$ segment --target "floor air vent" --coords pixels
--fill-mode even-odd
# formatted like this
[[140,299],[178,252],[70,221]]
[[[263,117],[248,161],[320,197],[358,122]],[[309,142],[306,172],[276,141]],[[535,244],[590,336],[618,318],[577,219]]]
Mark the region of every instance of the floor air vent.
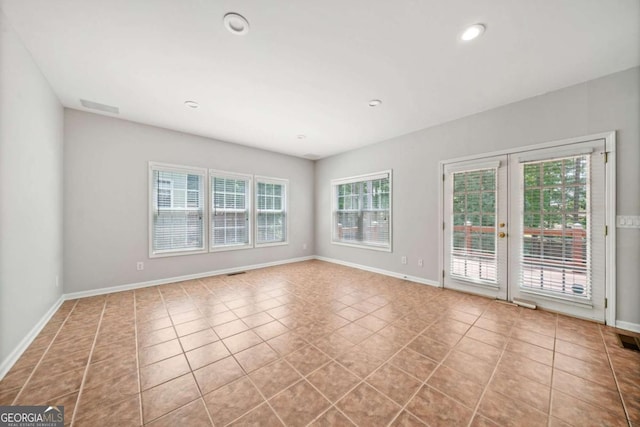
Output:
[[624,348],[636,351],[640,351],[640,340],[636,337],[631,336],[618,333],[618,337],[621,343]]
[[243,271],[240,272],[236,272],[227,274],[227,276],[233,276],[247,273]]

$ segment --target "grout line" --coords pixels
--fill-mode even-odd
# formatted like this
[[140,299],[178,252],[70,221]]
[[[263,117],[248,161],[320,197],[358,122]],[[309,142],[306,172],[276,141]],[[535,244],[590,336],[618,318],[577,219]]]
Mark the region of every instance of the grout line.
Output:
[[[204,399],[204,394],[195,376],[195,374],[188,359],[183,345],[181,341],[173,319],[169,312],[169,317],[172,324],[177,337],[178,343],[182,351],[183,356],[186,360],[195,383],[200,395],[199,399],[201,399],[207,415],[212,426],[214,425],[213,419]],[[182,290],[189,300],[193,303],[193,299],[182,285],[179,285]],[[201,314],[203,314],[198,305],[197,304],[193,304],[196,308],[197,311]],[[219,337],[215,332],[207,320],[205,319],[206,322],[215,335]],[[200,283],[203,286],[200,280],[196,279],[196,281]],[[166,302],[165,305],[166,308]]]
[[[282,361],[289,365],[293,370],[300,374],[301,378],[277,393],[273,395],[270,399],[272,399],[283,393],[288,389],[301,381],[304,381],[322,395],[330,404],[328,408],[311,421],[312,422],[319,418],[326,412],[332,408],[335,408],[342,413],[331,401],[331,400],[314,385],[306,378],[310,375],[321,369],[325,366],[333,362],[334,362],[352,374],[359,378],[359,376],[345,367],[336,360],[310,342],[305,340],[308,346],[314,347],[319,351],[327,356],[330,360],[311,371],[308,375],[304,375],[286,360],[286,357],[304,348],[306,346],[303,346],[283,356],[281,356],[277,359],[268,363],[268,364],[251,372],[254,372],[267,366],[274,364],[279,361]],[[268,404],[268,401],[250,377],[250,374],[245,371],[246,375]],[[365,380],[361,380],[352,388],[342,395],[341,395],[339,400],[363,382]],[[231,423],[243,417],[256,408],[254,407],[237,418],[229,423]],[[278,419],[282,421],[277,413],[269,403],[270,407],[278,417]],[[353,422],[350,418],[343,413],[347,419]],[[245,369],[240,365],[243,370]],[[288,328],[290,332],[293,332]]]
[[[458,300],[448,299],[449,294],[437,293],[429,294],[429,301],[440,301],[446,308],[440,315],[413,336],[413,338],[403,345],[396,351],[388,357],[381,359],[382,363],[362,379],[356,374],[342,364],[336,359],[317,347],[313,342],[303,338],[307,344],[283,355],[276,351],[278,357],[274,360],[250,372],[251,373],[278,362],[283,362],[302,377],[289,386],[272,396],[271,399],[283,393],[294,385],[304,381],[325,398],[327,397],[316,387],[309,381],[308,377],[326,366],[330,363],[334,363],[356,376],[358,380],[353,387],[336,399],[336,403],[333,403],[327,398],[330,404],[329,407],[316,416],[312,422],[320,418],[333,408],[349,420],[353,422],[347,415],[337,407],[337,403],[354,390],[359,387],[379,371],[401,352],[405,350],[416,352],[408,347],[409,345],[436,323],[448,317],[448,313],[452,310],[457,310],[454,306]],[[304,314],[307,307],[313,305],[332,292],[326,292],[317,295],[313,293],[313,298],[305,299],[299,296],[300,291],[299,286],[287,279],[279,281],[282,285],[270,285],[267,292],[272,292],[281,291],[285,294],[270,298],[281,304],[275,308],[293,304],[301,307],[293,313],[295,315]],[[298,351],[308,346],[315,349],[327,356],[329,360],[311,371],[305,376],[289,362],[286,358]],[[76,422],[75,418],[88,374],[92,358],[100,333],[104,318],[107,312],[108,300],[107,296],[102,303],[102,309],[87,362],[82,379],[71,421],[72,425]],[[225,301],[220,300],[219,304],[221,304],[237,317],[241,319],[233,310],[237,310],[252,305],[251,303],[232,309],[229,308],[228,303],[241,298],[248,298],[252,299],[251,295],[246,296],[244,291],[251,292],[259,291],[259,287],[243,278],[239,280],[235,279],[232,284],[222,279],[220,289],[232,291],[234,287],[239,287],[242,294],[242,296]],[[398,405],[402,407],[391,420],[390,424],[397,420],[400,415],[404,412],[409,404],[422,389],[426,386],[431,387],[451,399],[465,407],[468,406],[458,400],[427,384],[436,371],[442,366],[444,366],[444,362],[457,347],[460,341],[459,339],[446,353],[440,362],[436,363],[434,368],[425,380],[421,382],[419,378],[420,385],[404,405]],[[56,332],[18,393],[14,399],[14,403],[21,396],[28,383],[48,353],[56,339],[73,314],[78,308],[78,299],[74,304]],[[509,341],[518,339],[514,336],[515,326],[512,326],[506,336],[507,340],[504,346],[489,378],[475,406],[469,424],[470,425],[478,414],[479,407],[493,379],[497,372],[503,357],[506,353]],[[139,408],[142,421],[144,422],[144,416],[142,399],[141,378],[139,355],[137,305],[136,291],[133,292],[134,323],[136,346],[136,361],[139,390],[140,402]],[[236,421],[266,403],[276,416],[280,422],[284,423],[278,414],[262,392],[256,385],[250,375],[237,360],[232,352],[228,348],[221,338],[220,341],[241,368],[245,375],[256,389],[264,401],[258,405],[252,408],[231,422]],[[186,357],[186,353],[178,336],[175,322],[169,311],[169,307],[168,302],[177,301],[182,299],[180,295],[168,294],[169,299],[165,299],[165,297],[157,285],[156,290],[167,314],[182,350],[182,355]],[[204,314],[201,301],[196,297],[205,296],[197,293],[192,296],[184,286],[179,284],[166,284],[166,289],[171,291],[181,289],[183,293],[193,306],[192,310],[196,310],[202,315]],[[619,396],[624,409],[627,421],[630,425],[629,415],[616,374],[613,368],[613,363],[610,352],[604,337],[604,331],[599,327],[600,338],[604,343],[608,362],[613,374]],[[554,371],[554,366],[556,353],[557,331],[559,322],[559,318],[556,314],[555,319],[554,344],[552,352],[551,377],[549,400],[549,409],[547,414],[549,426],[551,423],[552,402]],[[163,414],[158,418],[163,417],[198,400],[202,400],[210,421],[213,423],[211,415],[208,408],[203,399],[204,396],[196,379],[188,359],[187,360],[190,370],[200,394],[198,398],[191,401],[167,413]],[[417,306],[402,304],[403,310],[408,310],[403,316],[390,322],[385,319],[386,327],[390,326],[396,321],[408,316],[417,310]],[[385,292],[374,285],[370,291],[375,293],[351,304],[344,304],[349,308],[377,295],[381,295]],[[481,314],[477,316],[475,320],[463,335],[465,337],[470,328],[474,326],[479,319],[493,306],[493,302],[489,301],[485,306]],[[370,293],[359,288],[355,289],[348,285],[350,291],[340,296],[355,295],[360,296]],[[211,295],[217,296],[215,292],[199,278],[192,281],[199,284]],[[366,384],[381,394],[388,400],[397,405],[386,393],[383,393],[371,384]],[[360,341],[356,346],[360,346],[363,342],[379,332],[379,330],[368,335],[366,339]],[[518,310],[514,321],[515,323],[518,319],[522,320],[522,310]],[[324,333],[320,338],[328,336],[335,333],[339,328],[337,328],[328,333]],[[413,375],[394,365],[395,368],[416,379]],[[208,319],[202,316],[212,331],[214,329]],[[223,387],[244,378],[240,377],[222,386]],[[432,359],[425,356],[418,352],[415,353],[434,362]],[[287,331],[293,333],[297,334],[294,330],[287,327]],[[287,285],[291,288],[295,292],[291,292],[286,289]],[[262,344],[267,342],[260,336],[259,336]],[[355,323],[355,321],[349,321],[345,326]],[[366,312],[365,316],[372,315],[372,312]],[[327,306],[331,313],[335,315],[335,312]],[[265,312],[266,314],[267,310],[260,310],[259,313]],[[259,303],[263,300],[252,303],[254,305]],[[279,318],[274,320],[282,323]],[[159,301],[153,300],[154,305]],[[249,328],[248,332],[256,328]],[[527,343],[531,345],[536,345],[538,344]],[[330,290],[335,290],[334,286]],[[313,317],[308,319],[313,321]],[[346,353],[341,353],[338,357],[344,354]],[[181,314],[181,311],[175,314]],[[267,343],[270,349],[272,347]],[[283,304],[284,300],[288,300]],[[375,310],[385,307],[383,306]]]
[[71,315],[71,314],[75,309],[78,303],[77,299],[73,306],[65,318],[52,338],[30,374],[24,382],[20,388],[18,393],[13,400],[12,404],[15,405],[19,397],[20,397],[26,386],[41,363],[47,353],[60,333],[63,327],[67,322]]
[[[610,368],[616,384],[616,390],[621,397],[621,401],[625,415],[625,422],[630,423],[622,397],[622,393],[619,388],[617,378],[613,369],[612,362],[609,357],[609,351],[603,339],[603,345],[605,346],[605,350],[608,366]],[[575,399],[580,401],[585,404],[597,407],[604,410],[608,410],[607,407],[600,403],[594,403],[587,400],[578,395],[572,395],[560,390],[557,392],[566,394]],[[605,387],[598,382],[564,370],[558,369],[564,373],[575,377],[579,379],[595,385]],[[569,343],[588,350],[594,350],[588,347],[585,347],[579,344],[568,341]],[[568,357],[574,357],[573,355],[569,355],[563,354]],[[600,331],[600,337],[602,338],[602,334]],[[582,319],[574,318],[578,320],[584,320]],[[591,363],[586,361],[585,361],[585,363]],[[566,423],[568,422],[562,420]]]
[[134,331],[135,343],[136,359],[137,377],[138,381],[139,409],[139,414],[141,425],[143,425],[144,421],[143,405],[142,400],[142,390],[140,368],[139,353],[138,332],[137,309],[137,294],[135,290],[133,290]]
[[87,362],[78,394],[78,397],[74,409],[70,425],[73,427],[75,419],[84,388],[87,376],[91,363],[91,361],[98,337],[107,303],[107,298],[105,297],[103,302],[103,306],[95,333],[94,340],[88,356]]
[[[506,351],[512,333],[515,326],[512,326],[507,337],[507,341],[504,346],[496,363],[489,379],[484,387],[482,392],[476,404],[471,417],[468,424],[469,427],[472,425],[474,419],[478,414],[478,410],[481,403],[500,365],[502,359]],[[521,310],[518,310],[518,319],[521,314]]]
[[[443,363],[454,350],[461,339],[455,343],[443,357],[440,362],[437,362],[435,367],[427,377],[425,380],[421,381],[420,385],[403,406],[393,419],[389,422],[389,426],[405,411],[410,412],[406,409],[409,404],[425,386],[430,387],[427,383],[433,375],[443,364]],[[430,327],[438,321],[445,317],[448,311],[453,310],[449,306],[446,311],[438,318],[434,321],[417,336],[420,336]],[[476,320],[471,324],[467,330],[471,329],[486,310],[487,308],[485,307],[481,314],[477,316]],[[459,402],[458,400],[438,390],[442,394],[455,401]],[[416,417],[422,422],[424,422],[421,418]],[[407,346],[416,339],[413,340],[411,340]],[[490,306],[490,302],[486,306]],[[467,406],[460,402],[463,406]],[[463,336],[466,336],[466,331]]]
[[[409,373],[409,375],[421,382],[420,386],[404,405],[399,405],[384,393],[365,381],[373,375],[405,349],[409,349],[411,351],[408,347],[415,339],[440,320],[444,318],[449,310],[449,309],[443,312],[439,317],[435,318],[432,322],[427,324],[423,329],[416,333],[416,335],[398,350],[385,359],[381,365],[376,368],[344,393],[340,397],[336,399],[336,403],[332,404],[329,409],[334,408],[342,412],[335,404],[361,385],[365,383],[370,387],[397,406],[401,407],[400,411],[391,419],[390,424],[402,413],[408,404],[422,388],[424,385],[442,362],[439,363],[424,382]],[[332,358],[334,362],[358,378],[361,378],[358,374],[352,371],[337,360]],[[453,349],[454,345],[442,360],[444,360]],[[343,413],[350,421],[357,425],[353,420]],[[394,322],[388,322],[390,326]],[[403,372],[406,372],[404,370],[397,368]],[[316,419],[323,415],[321,413]],[[367,339],[373,335],[372,333]],[[415,332],[414,330],[409,332]],[[429,360],[433,360],[427,357]],[[422,355],[421,356],[426,357]]]
[[556,345],[558,325],[558,317],[556,313],[555,318],[554,343],[554,346],[552,356],[551,374],[549,396],[548,424],[547,422],[548,427],[551,427],[552,423],[553,397],[554,391],[553,387],[554,383],[555,361],[556,353]]
[[[324,364],[323,364],[312,371],[306,376],[301,373],[286,360],[286,357],[298,351],[304,347],[304,346],[289,353],[289,354],[282,356],[264,366],[268,366],[277,362],[282,361],[289,365],[293,370],[297,372],[301,375],[301,379],[295,382],[272,396],[270,399],[272,399],[283,393],[291,387],[297,384],[301,381],[304,381],[320,394],[330,403],[329,407],[315,418],[311,422],[320,417],[326,412],[332,408],[335,408],[342,413],[328,398],[307,379],[307,376],[310,375],[330,363],[334,362],[353,374],[357,377],[360,377],[349,370],[345,367],[340,364],[333,358],[329,355],[319,349],[309,341],[305,340],[309,346],[312,346],[317,349],[322,353],[329,357],[330,360]],[[258,391],[268,405],[276,415],[279,420],[285,425],[286,425],[271,405],[269,401],[265,398],[262,392],[255,384],[253,380],[248,373],[245,372],[248,378],[254,386]],[[234,420],[231,421],[231,423],[241,418],[256,408],[251,408],[251,409]],[[355,388],[365,380],[361,380],[363,381],[358,382],[354,387],[345,393],[345,395]],[[353,422],[350,418],[343,413],[347,419]],[[287,328],[289,332],[293,332],[288,326]],[[292,294],[285,290],[287,292],[295,297],[298,297],[294,294]],[[274,320],[279,321],[279,318]],[[244,368],[240,365],[243,370],[244,372]],[[332,333],[336,331],[334,330]],[[341,398],[345,396],[343,395]]]
[[[253,386],[258,392],[265,402],[276,416],[279,421],[281,422],[284,427],[286,424],[282,419],[278,413],[273,407],[269,401],[265,396],[261,390],[257,386],[254,381],[249,374],[246,374],[247,379],[250,381]],[[258,405],[251,409],[241,416],[235,419],[226,424],[227,425],[231,424],[252,411],[262,405]],[[272,399],[276,396],[284,391],[284,390],[269,398]],[[297,384],[300,381],[296,381],[293,385]],[[281,359],[277,359],[277,360],[270,363],[271,364]],[[285,388],[286,391],[289,387]],[[240,365],[243,370],[242,366]]]
[[[232,422],[244,416],[258,407],[265,403],[267,404],[277,417],[281,421],[283,425],[286,425],[265,397],[261,390],[256,386],[253,380],[243,366],[239,362],[235,356],[235,353],[231,352],[227,345],[220,336],[216,333],[207,317],[202,316],[205,320],[214,333],[219,338],[219,342],[222,343],[225,348],[229,353],[229,356],[224,357],[233,357],[234,360],[242,370],[244,372],[244,376],[249,380],[260,395],[263,398],[264,402],[252,408],[248,411],[244,413],[239,417],[231,421]],[[179,285],[189,300],[191,300],[196,310],[202,314],[203,314],[198,304],[193,302],[193,298],[191,296],[182,285]],[[200,386],[195,378],[195,375],[187,358],[187,362],[191,368],[191,372],[193,376],[201,396],[202,399],[204,396],[200,387]],[[228,310],[238,317],[238,320],[242,321],[240,317],[236,315],[230,307],[226,304],[222,303]],[[210,420],[213,425],[213,421],[205,402],[204,406]],[[266,366],[274,363],[280,360],[284,361],[284,357],[280,356],[279,358],[273,361],[269,362]],[[237,378],[224,385],[220,387],[223,387],[237,381],[242,378]],[[209,293],[214,294],[209,287],[202,283],[201,283],[208,291]],[[261,342],[267,344],[271,348],[268,344],[263,338],[256,334],[260,338]],[[255,288],[253,285],[243,280],[241,281],[246,284]],[[186,357],[186,352],[184,352],[184,348],[182,347],[182,343],[178,340],[180,345],[183,350],[183,355],[184,353]],[[240,350],[243,351],[252,348],[258,345],[260,345],[256,344],[247,348],[248,349]],[[234,334],[224,338],[225,339],[229,338],[237,334]],[[173,320],[170,314],[169,316],[173,326]],[[230,285],[225,282],[226,287]],[[254,328],[250,328],[246,330],[251,330]],[[242,333],[247,331],[243,331],[238,333]],[[238,309],[243,307],[237,307]],[[262,312],[266,312],[263,309]],[[221,280],[224,282],[224,279]],[[166,308],[166,301],[165,306]],[[175,331],[175,324],[174,329]],[[176,333],[177,336],[177,330]]]
[[605,348],[605,352],[613,375],[619,397],[622,404],[626,419],[629,426],[630,427],[632,426],[631,420],[627,406],[623,397],[622,392],[620,388],[619,383],[610,354],[609,349],[605,340],[604,341],[604,336],[600,325],[598,328]]
[[[171,326],[182,351],[182,354],[186,360],[189,367],[189,371],[198,390],[199,395],[197,398],[185,403],[184,404],[151,420],[147,421],[144,420],[144,412],[143,415],[143,426],[151,422],[159,419],[185,406],[190,404],[199,399],[203,399],[203,395],[192,368],[187,357],[182,344],[178,336],[173,318],[170,313],[164,296],[161,291],[160,286],[157,286],[156,288],[162,304],[171,323]],[[149,388],[152,389],[180,377],[189,374],[182,374]],[[204,406],[209,419],[213,425],[208,409],[203,401]],[[182,285],[178,285],[183,292],[185,292]],[[141,408],[142,406],[142,390],[140,391],[141,397]],[[175,355],[168,358],[179,356]],[[160,362],[161,361],[155,362],[153,364]],[[172,285],[171,283],[166,285]]]

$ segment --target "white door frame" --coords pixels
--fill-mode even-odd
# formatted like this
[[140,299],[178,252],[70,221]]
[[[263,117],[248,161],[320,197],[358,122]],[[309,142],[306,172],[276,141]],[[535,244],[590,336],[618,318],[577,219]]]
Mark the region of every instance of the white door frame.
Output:
[[[496,196],[494,226],[497,231],[501,222],[508,223],[509,205],[508,177],[509,161],[508,156],[502,155],[493,157],[485,157],[479,160],[467,162],[446,163],[444,171],[447,176],[459,172],[467,172],[477,170],[495,170],[495,188]],[[496,231],[495,244],[496,268],[496,283],[492,283],[481,280],[476,280],[454,276],[450,274],[444,278],[443,287],[446,283],[450,289],[476,293],[484,296],[506,300],[508,293],[508,265],[507,261],[508,243],[507,238],[498,238]],[[449,218],[453,213],[448,194],[453,197],[454,178],[444,183],[448,188],[444,189],[445,199],[449,201],[443,208]],[[451,241],[445,240],[443,250],[445,265],[450,265],[451,257],[448,253],[451,249]],[[455,224],[451,223],[449,233],[454,233]]]
[[445,236],[444,227],[445,222],[444,213],[445,202],[444,177],[445,164],[475,160],[479,160],[486,157],[515,154],[521,152],[556,147],[594,140],[604,140],[607,159],[605,170],[606,187],[605,192],[605,222],[608,232],[605,238],[605,296],[606,300],[605,315],[605,323],[612,326],[616,326],[616,192],[616,131],[600,133],[530,145],[508,149],[444,160],[439,161],[438,178],[440,182],[438,198],[439,204],[438,216],[440,225],[438,235],[439,253],[438,260],[440,273],[439,280],[440,287],[444,287],[445,264],[444,259]]

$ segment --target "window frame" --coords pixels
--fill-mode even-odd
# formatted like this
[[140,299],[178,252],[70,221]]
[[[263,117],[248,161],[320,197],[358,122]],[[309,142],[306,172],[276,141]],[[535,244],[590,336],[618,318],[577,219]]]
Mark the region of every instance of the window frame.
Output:
[[[207,217],[209,220],[209,238],[208,247],[210,253],[238,250],[249,249],[254,248],[254,239],[253,218],[254,214],[253,193],[253,175],[219,170],[215,169],[209,169],[209,173],[207,181],[209,188],[207,194],[208,199],[206,204],[209,211]],[[238,244],[213,247],[214,241],[211,235],[214,230],[212,221],[214,212],[213,207],[215,200],[213,196],[214,189],[212,181],[216,178],[233,179],[242,179],[247,182],[245,200],[247,209],[248,221],[247,229],[248,235],[248,243],[244,244]]]
[[[289,244],[289,179],[254,175],[254,192],[253,196],[254,202],[254,226],[253,230],[254,236],[254,248],[287,245]],[[284,240],[276,242],[260,242],[258,238],[258,187],[260,183],[283,185],[284,187],[284,197],[283,210],[285,218],[284,225]]]
[[[168,197],[169,195],[169,206],[162,206],[171,209],[173,208],[173,202],[174,198],[173,193],[173,180],[165,179],[161,180],[158,182],[162,181],[168,183],[168,188],[161,188],[159,184],[159,186],[158,191],[158,196],[160,195],[160,191],[166,192],[167,191],[169,192]],[[158,199],[158,206],[160,205],[160,201]]]
[[[525,165],[535,163],[555,162],[582,156],[588,156],[586,166],[587,176],[584,183],[585,189],[586,207],[584,211],[586,217],[585,238],[585,244],[584,248],[586,259],[584,263],[586,287],[584,296],[558,292],[551,289],[538,289],[523,284],[524,279],[523,275],[515,279],[520,292],[554,300],[567,302],[588,307],[594,307],[594,297],[593,293],[595,272],[593,266],[594,261],[592,253],[597,244],[603,244],[602,239],[606,248],[606,236],[593,232],[595,220],[592,196],[591,197],[593,176],[595,172],[593,163],[599,161],[594,157],[598,151],[596,147],[590,145],[600,140],[576,143],[574,147],[564,148],[545,148],[514,154],[514,158],[518,163],[518,169],[516,173],[520,176],[522,184],[520,198],[516,200],[520,212],[518,230],[522,232],[514,236],[517,243],[516,259],[509,262],[522,265],[524,257],[524,215],[525,211],[524,204],[525,198],[523,173]],[[578,186],[565,183],[565,175],[559,186],[563,188]],[[556,215],[564,216],[572,212],[561,210]],[[553,187],[541,183],[539,187],[541,192],[547,187]],[[546,214],[541,206],[540,216]],[[606,206],[603,213],[606,222]],[[606,176],[606,169],[601,172]],[[604,299],[607,292],[605,286]],[[605,270],[609,267],[605,264]]]
[[[159,258],[208,253],[208,223],[204,220],[208,215],[207,201],[208,183],[208,172],[206,168],[202,168],[149,161],[148,165],[148,246],[149,258]],[[203,180],[203,196],[202,217],[203,225],[202,229],[203,249],[183,249],[167,251],[154,252],[153,243],[154,205],[153,200],[154,191],[153,182],[153,177],[154,171],[162,171],[200,175]],[[173,186],[171,192],[171,202],[172,210],[174,205]],[[188,188],[185,192],[185,205],[188,204],[187,197]],[[184,211],[188,210],[185,206]]]
[[[330,239],[331,243],[337,245],[378,251],[387,252],[393,252],[393,176],[392,169],[349,177],[334,179],[330,181],[331,189],[331,218]],[[389,230],[389,238],[388,245],[379,245],[369,244],[362,242],[347,242],[336,239],[337,231],[337,215],[338,185],[369,181],[388,177],[389,181],[389,212],[388,216]]]

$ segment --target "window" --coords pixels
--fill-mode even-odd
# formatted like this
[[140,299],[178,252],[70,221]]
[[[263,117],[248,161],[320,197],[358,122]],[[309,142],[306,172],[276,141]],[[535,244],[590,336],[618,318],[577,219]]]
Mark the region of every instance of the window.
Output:
[[171,208],[172,204],[172,181],[167,179],[158,179],[157,199],[158,207],[165,208]]
[[204,190],[206,171],[201,169],[150,163],[150,257],[202,252],[206,250],[205,246],[204,199],[205,194]]
[[591,281],[590,254],[591,250],[590,179],[590,153],[562,158],[525,162],[521,163],[522,181],[524,185],[522,226],[521,267],[521,288],[535,290],[591,300]]
[[391,190],[392,186],[391,171],[377,173],[358,177],[341,179],[332,181],[333,195],[333,235],[332,242],[340,244],[354,245],[375,249],[391,251]]
[[251,175],[233,174],[210,170],[211,198],[211,235],[210,240],[211,250],[220,250],[239,249],[251,247],[251,222],[250,207]]
[[451,235],[450,274],[466,280],[496,284],[498,280],[497,274],[498,264],[496,249],[497,177],[497,166],[484,169],[468,169],[451,173],[453,185],[451,203],[453,230]]
[[288,180],[260,177],[256,177],[256,245],[275,244],[287,244],[287,194]]

